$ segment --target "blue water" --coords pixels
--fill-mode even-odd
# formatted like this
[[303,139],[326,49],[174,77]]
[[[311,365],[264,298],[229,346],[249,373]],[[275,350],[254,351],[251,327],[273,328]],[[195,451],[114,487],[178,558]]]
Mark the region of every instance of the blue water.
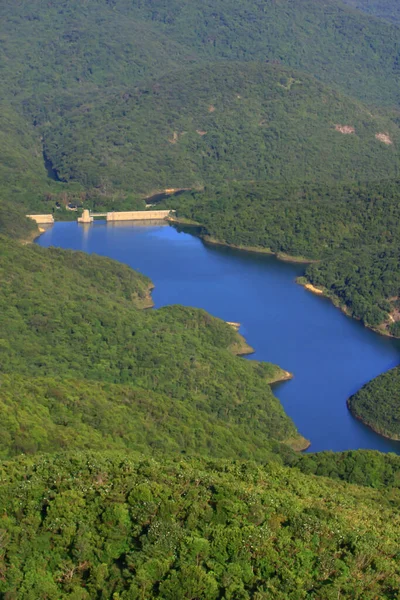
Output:
[[204,245],[199,239],[186,233],[180,233],[168,225],[136,225],[128,223],[108,224],[100,222],[88,226],[71,223],[57,223],[39,238],[38,244],[47,247],[51,245],[104,255],[120,261],[149,276],[155,284],[153,295],[156,307],[177,303],[203,308],[222,319],[241,323],[240,331],[257,351],[250,358],[275,363],[294,374],[294,380],[276,385],[274,391],[302,434],[312,442],[310,451],[369,448],[400,453],[400,444],[379,436],[352,417],[346,406],[346,399],[368,380],[400,363],[400,342],[380,336],[347,317],[327,300],[313,295],[295,283],[295,278],[303,272],[304,267],[278,261],[274,258]]

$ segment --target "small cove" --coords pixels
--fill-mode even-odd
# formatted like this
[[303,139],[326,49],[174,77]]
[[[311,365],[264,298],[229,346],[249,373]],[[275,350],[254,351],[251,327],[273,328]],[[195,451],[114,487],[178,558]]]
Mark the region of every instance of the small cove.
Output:
[[150,277],[155,285],[153,296],[156,308],[170,304],[181,304],[199,307],[222,319],[241,323],[240,331],[256,351],[249,359],[273,362],[294,374],[293,380],[274,385],[274,391],[302,434],[311,441],[310,451],[369,448],[400,453],[400,444],[379,436],[352,417],[346,408],[346,399],[368,380],[400,362],[400,341],[380,336],[347,317],[328,300],[314,295],[295,283],[296,277],[302,274],[305,266],[278,261],[275,257],[206,245],[198,238],[162,223],[116,223],[112,225],[99,221],[90,226],[80,226],[75,223],[57,223],[37,240],[38,244],[45,247],[53,245],[107,256],[125,263]]

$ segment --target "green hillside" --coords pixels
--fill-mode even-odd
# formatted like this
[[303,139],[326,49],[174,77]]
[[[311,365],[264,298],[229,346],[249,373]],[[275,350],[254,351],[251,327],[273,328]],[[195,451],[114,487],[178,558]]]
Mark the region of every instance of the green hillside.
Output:
[[[259,405],[253,399],[241,408],[223,406],[223,400],[217,402],[214,396],[199,395],[186,391],[182,397],[138,383],[126,384],[115,384],[93,381],[88,378],[75,379],[55,377],[23,377],[14,373],[1,375],[0,402],[0,458],[5,459],[22,454],[52,453],[69,449],[103,451],[108,450],[135,451],[150,456],[196,456],[220,458],[236,458],[263,461],[291,460],[291,449],[276,441],[285,430],[294,437],[289,441],[296,446],[296,437],[292,426],[269,391],[267,375],[263,379],[264,391],[259,384]],[[248,398],[255,393],[255,385],[246,392]],[[261,420],[259,424],[253,425],[252,418]]]
[[58,0],[44,4],[38,0],[22,0],[17,4],[7,0],[1,6],[3,52],[7,60],[4,69],[11,91],[16,91],[21,98],[51,96],[74,88],[80,93],[95,92],[97,87],[133,86],[142,75],[154,75],[194,61],[236,60],[245,61],[278,61],[284,65],[310,72],[327,83],[340,87],[352,95],[376,103],[399,104],[397,26],[378,21],[332,0],[274,0],[267,3],[256,0],[222,0],[186,2],[182,0],[160,0],[156,5],[150,0],[90,0],[86,2]]
[[[0,485],[0,596],[6,600],[138,600],[190,598],[194,600],[396,600],[400,588],[399,549],[400,457],[367,451],[299,455],[307,444],[274,395],[270,384],[288,376],[280,367],[239,357],[252,350],[231,326],[201,310],[176,305],[150,311],[152,281],[124,265],[98,256],[27,244],[39,231],[24,215],[29,211],[53,211],[57,218],[76,218],[64,209],[69,201],[90,208],[144,208],[143,196],[165,188],[191,188],[163,204],[177,209],[178,218],[198,222],[201,235],[211,241],[311,259],[303,281],[318,287],[349,314],[379,331],[400,337],[399,172],[400,116],[400,31],[397,7],[385,0],[221,0],[17,0],[4,0],[0,7]],[[399,367],[370,382],[348,401],[351,413],[382,434],[399,439]]]
[[379,17],[398,24],[400,21],[400,7],[396,0],[344,0],[345,3],[372,16]]
[[355,450],[344,452],[334,452],[328,451],[311,454],[297,454],[291,464],[304,473],[328,477],[338,480],[346,481],[354,484],[370,486],[376,489],[387,490],[391,488],[400,488],[400,456],[393,453],[384,454],[378,451],[366,450]]
[[[303,443],[267,384],[282,373],[277,367],[238,358],[232,353],[246,350],[242,339],[231,327],[199,310],[175,307],[154,311],[142,311],[149,303],[149,279],[109,259],[72,252],[21,245],[4,236],[0,238],[1,321],[0,358],[0,446],[1,510],[0,593],[6,598],[177,598],[183,594],[196,598],[321,598],[392,598],[400,583],[398,568],[398,459],[361,453],[299,458],[281,442],[297,445]],[[298,470],[345,480],[340,482],[302,474]],[[377,491],[348,485],[347,481],[381,488]],[[255,459],[263,466],[238,460]],[[278,465],[285,460],[292,468]]]
[[379,433],[395,440],[400,440],[400,366],[381,375],[369,382],[364,386],[354,395],[349,399],[348,404],[352,414]]
[[399,126],[388,118],[373,114],[364,106],[327,88],[309,76],[275,66],[249,63],[245,67],[240,63],[215,63],[211,66],[193,68],[155,80],[125,98],[115,98],[89,106],[78,106],[67,116],[52,119],[51,123],[43,128],[46,151],[61,178],[107,189],[134,187],[136,191],[146,192],[169,187],[193,187],[229,180],[252,180],[276,182],[358,180],[391,178],[398,175],[400,134]]
[[51,183],[48,179],[43,160],[43,150],[40,133],[36,131],[29,121],[7,102],[0,102],[0,196],[16,206],[24,205],[34,207],[38,197],[41,202],[51,187]]
[[394,599],[399,589],[398,538],[399,516],[395,499],[383,493],[297,473],[272,464],[260,468],[249,462],[165,461],[160,463],[128,455],[103,452],[19,459],[2,465],[0,501],[4,511],[2,522],[3,534],[0,589],[8,598],[80,598],[161,599],[192,598],[208,600],[227,598],[296,600],[312,598],[326,600],[339,597],[354,600]]
[[201,234],[205,240],[263,251],[315,261],[305,271],[304,283],[311,283],[322,290],[351,315],[369,325],[400,337],[398,301],[400,295],[399,262],[400,227],[399,180],[391,180],[359,185],[317,185],[309,184],[304,186],[255,184],[233,184],[184,194],[165,203],[176,210],[178,219],[190,219],[202,225]]
[[178,218],[187,218],[201,224],[204,228],[203,235],[226,244],[269,250],[273,253],[304,257],[311,260],[319,260],[344,250],[352,251],[363,246],[397,246],[400,242],[400,181],[395,179],[359,184],[336,185],[316,184],[296,185],[292,182],[276,185],[260,182],[234,183],[218,186],[209,186],[201,191],[188,192],[160,204],[176,209]]
[[376,247],[367,248],[363,247],[352,252],[339,253],[320,263],[309,266],[306,271],[306,280],[310,281],[313,285],[324,290],[338,305],[342,307],[352,316],[363,321],[367,325],[377,328],[382,331],[400,337],[399,293],[400,289],[400,254],[397,246]]
[[[35,210],[51,210],[61,195],[63,205],[70,198],[95,204],[105,200],[124,208],[127,194],[149,193],[163,187],[196,186],[229,179],[308,180],[333,180],[390,177],[398,175],[398,138],[399,74],[398,27],[332,1],[298,0],[199,2],[189,3],[178,0],[154,4],[150,1],[104,0],[39,2],[23,0],[17,3],[6,0],[0,8],[0,32],[2,43],[2,112],[10,117],[0,122],[3,161],[2,186],[19,201],[27,202]],[[333,91],[331,87],[368,103],[389,106],[392,120],[379,109],[371,109]],[[45,160],[50,172],[71,183],[66,186],[46,178]],[[355,134],[341,134],[334,126],[355,127]],[[305,71],[328,85],[329,89],[306,76]],[[377,141],[374,134],[388,135]],[[30,198],[23,194],[29,188]]]
[[19,203],[16,203],[10,200],[6,201],[2,198],[0,193],[0,236],[7,236],[14,239],[26,241],[34,239],[39,233],[36,223],[30,219],[26,218],[25,215],[24,206]]
[[[23,247],[2,237],[0,247],[0,274],[2,285],[0,300],[0,371],[13,376],[4,381],[0,394],[4,417],[2,456],[30,451],[55,449],[76,433],[78,447],[99,447],[101,436],[109,436],[108,444],[143,449],[147,446],[221,456],[231,456],[235,447],[238,456],[257,457],[268,456],[273,441],[286,441],[297,448],[305,443],[273,394],[268,383],[282,376],[283,372],[276,366],[237,358],[235,354],[251,350],[232,327],[200,310],[174,306],[154,311],[140,310],[152,303],[149,295],[150,281],[123,265],[104,258],[54,249],[45,250],[35,246]],[[32,381],[28,378],[44,376],[50,380]],[[120,415],[119,420],[106,418],[117,411]],[[17,372],[26,379],[15,379]],[[132,388],[115,387],[116,383]]]

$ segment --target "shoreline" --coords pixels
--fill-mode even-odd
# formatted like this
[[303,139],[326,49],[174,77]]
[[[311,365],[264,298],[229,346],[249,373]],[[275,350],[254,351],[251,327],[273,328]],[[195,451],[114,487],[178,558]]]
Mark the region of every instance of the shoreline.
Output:
[[[361,322],[361,319],[349,314],[348,308],[345,304],[341,304],[338,298],[333,295],[331,295],[323,288],[319,288],[310,283],[304,276],[296,278],[296,283],[301,286],[308,291],[322,298],[326,298],[328,300],[337,308],[348,317],[356,321]],[[386,330],[379,327],[375,327],[362,323],[363,326],[367,329],[382,336],[394,339],[400,339],[400,338],[393,335]]]
[[42,227],[38,227],[36,231],[32,231],[31,235],[29,237],[18,240],[24,245],[26,245],[34,243],[44,232],[45,234],[46,229]]
[[143,298],[136,298],[136,300],[139,310],[146,310],[154,308],[155,304],[152,298],[152,292],[155,287],[154,284],[149,284],[149,286],[147,290],[147,292]]
[[311,444],[310,440],[309,440],[300,434],[299,433],[298,438],[289,438],[289,439],[282,442],[291,448],[296,452],[303,452],[309,448],[310,448],[312,444]]
[[349,411],[353,418],[354,418],[373,431],[380,436],[385,438],[386,439],[396,442],[400,442],[400,436],[398,437],[393,437],[379,430],[373,425],[368,422],[361,417],[357,415],[352,411],[350,403],[350,398],[348,398],[346,402],[347,407]]
[[[265,254],[269,256],[273,256],[284,262],[303,264],[311,264],[319,262],[318,260],[310,259],[300,256],[294,256],[281,252],[274,252],[270,249],[257,246],[248,246],[233,244],[219,240],[207,234],[202,234],[197,236],[206,244],[230,248],[236,250],[258,254]],[[173,224],[177,224],[200,227],[204,227],[201,223],[184,217],[167,217],[165,220]]]
[[[225,323],[235,330],[240,339],[236,344],[232,344],[229,348],[234,355],[239,356],[244,356],[255,353],[255,351],[247,342],[245,338],[242,334],[238,333],[238,329],[240,328],[240,323],[226,321]],[[281,442],[292,448],[295,452],[302,452],[308,449],[311,445],[311,441],[306,438],[297,431],[297,436]],[[272,393],[273,392],[272,387],[276,384],[291,380],[294,378],[293,373],[283,369],[277,365],[274,365],[276,372],[272,379],[267,379],[266,382],[271,388]],[[278,402],[282,405],[279,399],[277,398]]]
[[180,218],[169,216],[164,219],[164,220],[172,224],[197,227],[202,227],[201,223],[199,223],[193,220],[186,218],[182,217]]
[[282,252],[274,252],[267,248],[240,245],[232,244],[218,240],[208,235],[199,235],[200,239],[206,244],[216,246],[227,247],[236,250],[258,254],[264,254],[269,256],[273,256],[279,260],[285,262],[301,264],[312,264],[318,262],[318,261],[299,256],[294,256],[286,254]]
[[279,367],[281,374],[278,374],[278,376],[269,382],[269,385],[273,385],[279,383],[292,380],[294,377],[294,375],[288,371],[284,370]]
[[[203,242],[207,243],[229,247],[243,251],[267,254],[287,262],[308,263],[312,261],[307,261],[301,257],[292,257],[281,254],[275,254],[268,250],[260,248],[253,248],[240,247],[223,243],[211,241],[202,236],[198,236]],[[249,345],[243,335],[238,332],[240,324],[235,322],[225,322],[236,331],[239,339],[228,348],[233,354],[239,357],[244,357],[255,353],[255,349]],[[301,452],[307,449],[311,446],[311,442],[299,433],[298,436],[288,439],[283,442],[297,452]],[[150,284],[146,295],[142,298],[136,298],[136,302],[140,310],[146,310],[154,308],[154,302],[152,298],[152,291],[155,286]],[[293,379],[293,374],[275,365],[277,369],[276,377],[266,383],[271,386]],[[42,235],[47,229],[38,226],[38,231],[32,233],[32,239],[23,241],[23,243],[32,243]],[[201,226],[201,224],[187,220],[186,222],[172,217],[165,219],[170,222],[184,225]]]
[[[245,252],[257,254],[264,254],[269,256],[273,256],[280,261],[297,264],[317,264],[319,260],[296,256],[289,255],[281,252],[274,252],[267,248],[255,247],[231,244],[216,239],[211,236],[205,234],[196,236],[207,245],[225,247]],[[316,295],[329,299],[335,307],[340,309],[346,316],[360,322],[360,319],[354,316],[349,314],[347,307],[338,300],[335,296],[331,295],[325,290],[317,287],[310,283],[303,275],[295,279],[297,283]],[[363,324],[363,326],[377,334],[394,339],[400,339],[400,336],[395,336],[385,329],[386,322],[379,327],[374,327],[369,325]],[[202,224],[185,218],[169,218],[165,219],[172,223],[202,227]]]
[[[243,356],[247,356],[255,353],[255,349],[248,344],[244,336],[237,332],[238,339],[234,342],[228,347],[231,352],[235,355],[240,357]],[[228,326],[232,327],[231,325]]]

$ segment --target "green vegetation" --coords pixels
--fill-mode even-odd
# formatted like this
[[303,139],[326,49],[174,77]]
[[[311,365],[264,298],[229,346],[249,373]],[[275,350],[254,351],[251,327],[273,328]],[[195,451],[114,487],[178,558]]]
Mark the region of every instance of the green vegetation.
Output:
[[[0,429],[0,458],[7,458],[21,454],[48,453],[69,449],[120,450],[133,450],[148,455],[162,456],[187,455],[265,460],[289,460],[292,455],[289,449],[271,439],[276,434],[272,428],[274,419],[268,416],[268,424],[262,412],[275,410],[270,400],[263,406],[253,407],[249,404],[241,410],[218,403],[212,398],[203,397],[200,404],[199,396],[188,392],[181,398],[163,391],[148,389],[135,383],[122,385],[79,379],[46,377],[34,378],[23,377],[14,374],[1,376],[0,401],[1,424]],[[254,417],[263,421],[260,425],[253,425],[250,420]],[[264,390],[264,400],[269,396]]]
[[333,478],[359,485],[368,486],[378,489],[387,490],[391,488],[400,488],[400,457],[395,454],[383,454],[376,451],[362,450],[342,452],[321,452],[313,454],[296,455],[290,464],[305,473]]
[[10,201],[7,202],[0,200],[0,236],[6,235],[12,238],[25,241],[32,240],[38,233],[38,229],[34,221],[25,217],[23,209],[23,206],[17,205]]
[[238,247],[249,247],[317,261],[306,269],[304,283],[309,282],[320,288],[349,314],[368,325],[399,336],[400,258],[398,249],[400,242],[399,180],[395,180],[365,185],[346,185],[268,186],[260,184],[230,185],[220,189],[209,188],[202,192],[190,192],[168,201],[168,205],[177,209],[177,215],[193,219],[203,225],[202,237]]
[[363,321],[366,325],[379,328],[394,335],[399,335],[399,304],[398,300],[400,287],[400,254],[397,246],[383,247],[362,248],[354,251],[337,254],[326,260],[308,267],[306,271],[306,278],[314,285],[321,288],[352,316]]
[[348,401],[349,408],[354,416],[358,418],[380,434],[395,440],[400,440],[400,367],[397,367],[379,376],[366,384],[354,395]]
[[[270,2],[226,0],[185,2],[178,0],[158,2],[156,10],[151,0],[96,0],[43,3],[38,0],[4,1],[0,9],[3,54],[0,133],[2,188],[17,201],[28,203],[32,210],[51,210],[58,201],[63,207],[69,200],[97,208],[128,208],[143,195],[164,187],[185,187],[236,180],[301,181],[361,179],[398,176],[398,122],[399,84],[398,27],[335,3],[312,0]],[[334,130],[335,125],[355,127],[356,134],[344,135]],[[374,138],[376,133],[387,133],[394,143],[388,146]],[[372,109],[341,93],[382,106]],[[61,210],[57,214],[65,219],[68,214]]]
[[[272,65],[253,63],[215,63],[206,67],[196,67],[154,80],[125,97],[108,98],[93,105],[78,106],[71,114],[52,118],[51,123],[43,126],[47,154],[63,181],[77,181],[87,187],[100,187],[106,190],[127,189],[134,183],[136,191],[147,192],[150,184],[156,189],[171,187],[196,187],[235,180],[246,181],[291,182],[361,180],[390,178],[399,175],[399,157],[400,131],[398,125],[389,118],[372,114],[365,106],[333,91],[307,75]],[[390,141],[387,145],[374,137],[380,132],[386,132]],[[354,133],[347,134],[337,130],[342,126],[354,127]]]
[[[179,217],[199,222],[203,234],[224,243],[314,259],[304,275],[351,315],[400,338],[399,222],[400,66],[398,12],[387,0],[347,0],[350,7],[332,0],[192,0],[52,0],[5,0],[1,5],[0,198],[0,595],[7,600],[111,598],[117,600],[163,598],[286,600],[395,599],[400,588],[398,531],[400,498],[399,457],[369,451],[298,456],[292,449],[306,445],[268,385],[283,374],[279,367],[234,356],[250,349],[232,327],[200,310],[174,306],[151,312],[150,280],[106,258],[19,244],[36,236],[37,226],[23,216],[28,212],[53,211],[57,218],[72,218],[65,208],[69,202],[96,209],[144,208],[143,196],[166,187],[197,189],[163,203],[177,209]],[[399,368],[369,383],[348,402],[353,414],[385,435],[398,437]]]
[[[98,447],[101,434],[115,440],[117,446],[171,448],[220,456],[268,457],[272,441],[287,441],[296,445],[304,443],[267,384],[282,373],[277,366],[236,358],[232,352],[247,351],[241,337],[230,326],[200,310],[175,306],[153,311],[142,311],[141,307],[149,305],[150,281],[123,265],[104,258],[54,249],[45,250],[35,246],[22,247],[3,238],[0,247],[0,274],[2,285],[0,300],[0,370],[13,376],[3,382],[0,394],[5,420],[2,447],[3,456],[43,449],[54,449],[72,439],[75,430],[79,447]],[[16,372],[27,378],[47,376],[50,380],[31,381],[15,378]],[[132,385],[130,389],[107,384]],[[92,385],[97,381],[108,385]]]
[[400,23],[400,8],[396,0],[343,0],[346,4],[373,16],[381,17],[395,23]]
[[279,61],[284,65],[310,72],[327,83],[337,85],[354,96],[373,102],[395,104],[399,100],[397,27],[368,17],[337,2],[321,2],[314,0],[271,2],[223,0],[184,2],[180,0],[160,0],[155,7],[151,0],[91,0],[87,2],[56,0],[50,4],[44,4],[38,0],[21,0],[17,6],[10,0],[2,3],[1,13],[4,30],[4,52],[11,64],[5,70],[11,93],[16,92],[20,98],[51,98],[62,92],[67,94],[74,89],[81,93],[94,94],[101,87],[110,89],[134,85],[144,76],[153,76],[187,64],[214,60]]
[[273,464],[261,467],[251,463],[195,460],[156,462],[124,454],[73,453],[33,458],[23,457],[2,465],[0,499],[3,510],[0,590],[8,598],[72,598],[171,599],[187,597],[207,600],[227,598],[296,600],[310,598],[329,600],[336,597],[364,600],[396,598],[400,584],[398,556],[399,496],[305,475]]
[[205,229],[204,234],[229,245],[258,247],[273,252],[319,260],[342,250],[352,250],[368,245],[397,246],[400,242],[400,180],[390,180],[365,184],[335,185],[309,184],[301,186],[290,184],[271,185],[263,183],[233,184],[187,193],[163,203],[177,210],[178,217],[187,217],[203,225]]

